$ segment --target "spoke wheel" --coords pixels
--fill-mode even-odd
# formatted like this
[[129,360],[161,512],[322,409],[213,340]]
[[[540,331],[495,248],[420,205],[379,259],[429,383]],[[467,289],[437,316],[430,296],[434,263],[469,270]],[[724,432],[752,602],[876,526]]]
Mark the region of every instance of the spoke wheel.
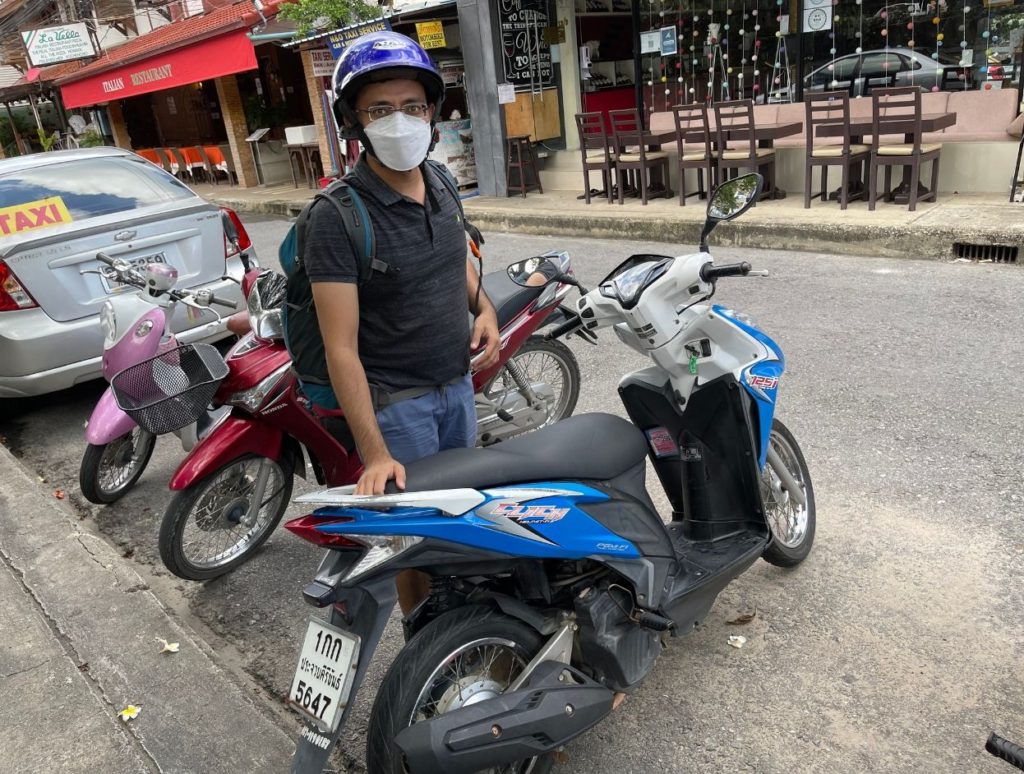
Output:
[[[578,363],[571,349],[559,341],[545,341],[539,337],[533,337],[508,361],[520,369],[537,398],[545,405],[546,420],[538,427],[548,426],[573,414],[578,399],[580,386],[580,373]],[[499,406],[508,407],[525,405],[525,401],[515,380],[507,367],[502,368],[485,390],[485,396]]]
[[[501,695],[522,672],[542,643],[540,636],[523,624],[486,608],[471,606],[444,615],[429,624],[409,641],[385,676],[371,714],[367,751],[368,771],[374,774],[405,774],[413,769],[393,744],[394,736],[410,725]],[[546,755],[482,770],[491,774],[542,774],[550,770],[552,755]]]
[[118,500],[133,486],[147,466],[155,445],[156,436],[136,426],[132,431],[106,444],[88,446],[80,467],[80,488],[87,500],[96,504],[109,504]]
[[161,529],[160,540],[161,557],[168,569],[177,576],[192,580],[205,580],[227,573],[248,559],[270,535],[282,516],[289,502],[292,486],[291,467],[264,457],[249,455],[229,463],[205,479],[178,493],[169,504]]
[[772,536],[772,542],[763,557],[771,563],[781,566],[793,566],[804,560],[811,549],[815,533],[816,513],[813,489],[807,465],[796,439],[782,423],[777,420],[773,422],[769,442],[790,474],[801,487],[806,499],[806,505],[799,504],[783,486],[781,480],[770,464],[766,464],[761,479],[761,490],[767,522]]

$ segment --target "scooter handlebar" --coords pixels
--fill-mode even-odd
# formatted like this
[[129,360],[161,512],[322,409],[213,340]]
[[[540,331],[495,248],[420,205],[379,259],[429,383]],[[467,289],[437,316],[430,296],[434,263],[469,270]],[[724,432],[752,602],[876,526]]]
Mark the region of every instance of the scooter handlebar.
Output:
[[985,746],[986,751],[1019,769],[1024,770],[1024,748],[1021,747],[1001,737],[992,732]]
[[217,298],[212,292],[209,296],[208,300],[210,304],[216,304],[229,309],[233,311],[237,311],[239,307],[238,303],[224,300]]
[[574,315],[548,333],[544,335],[544,340],[548,341],[560,338],[572,332],[582,325],[582,320],[578,315]]
[[97,261],[111,267],[116,267],[116,263],[114,259],[99,251],[96,256]]

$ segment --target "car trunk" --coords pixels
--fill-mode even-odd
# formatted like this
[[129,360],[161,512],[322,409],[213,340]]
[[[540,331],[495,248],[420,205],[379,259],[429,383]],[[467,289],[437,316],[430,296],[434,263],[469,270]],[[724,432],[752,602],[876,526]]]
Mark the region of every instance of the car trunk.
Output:
[[223,275],[224,238],[219,210],[195,198],[184,207],[179,203],[172,209],[153,207],[91,220],[67,229],[61,227],[63,234],[39,232],[39,238],[20,244],[6,256],[6,261],[21,283],[48,316],[57,321],[65,322],[96,314],[106,297],[119,292],[135,292],[132,288],[118,285],[110,276],[112,270],[95,260],[98,252],[142,266],[149,262],[162,262],[176,268],[179,274],[177,287],[188,288],[214,281]]

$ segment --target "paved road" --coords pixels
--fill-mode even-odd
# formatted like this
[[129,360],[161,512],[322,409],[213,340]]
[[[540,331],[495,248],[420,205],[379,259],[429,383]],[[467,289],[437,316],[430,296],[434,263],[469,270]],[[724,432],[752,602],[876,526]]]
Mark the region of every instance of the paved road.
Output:
[[[1013,267],[735,251],[727,253],[772,271],[771,279],[722,282],[718,301],[749,313],[782,344],[788,358],[780,414],[803,444],[817,490],[819,521],[816,548],[803,566],[788,573],[760,563],[727,589],[698,633],[673,641],[644,685],[607,721],[570,748],[565,773],[666,771],[1003,771],[981,751],[989,729],[1024,740],[1024,678],[1021,640],[1024,491],[1024,413],[1020,409],[1021,319],[1024,273]],[[182,451],[165,438],[138,488],[114,508],[82,508],[133,559],[167,604],[198,626],[266,689],[270,702],[286,692],[307,610],[298,593],[313,574],[319,555],[283,530],[277,533],[258,557],[229,577],[203,586],[180,583],[161,570],[155,539],[167,495],[164,485]],[[0,429],[12,447],[55,485],[74,492],[83,442],[81,427],[102,385],[87,385],[51,398],[6,406]],[[571,250],[583,281],[593,283],[630,252],[684,252],[688,246],[494,235],[486,253],[492,268],[552,246]],[[608,336],[597,348],[574,344],[585,377],[578,411],[619,411],[615,388],[619,376],[643,362]],[[269,259],[286,226],[270,219],[249,224],[260,254]],[[356,762],[362,759],[362,732],[371,694],[360,697],[346,751]],[[371,688],[395,653],[401,639],[392,625],[370,678]],[[726,622],[756,608],[757,619],[742,628]],[[733,632],[750,638],[741,651],[725,644]]]

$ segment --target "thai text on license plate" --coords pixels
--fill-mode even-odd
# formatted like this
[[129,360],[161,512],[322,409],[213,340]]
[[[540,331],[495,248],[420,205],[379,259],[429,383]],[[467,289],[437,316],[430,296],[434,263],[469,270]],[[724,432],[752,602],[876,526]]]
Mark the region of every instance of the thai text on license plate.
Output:
[[289,703],[327,731],[335,730],[348,700],[356,668],[360,642],[359,637],[313,617],[309,622],[289,696]]

